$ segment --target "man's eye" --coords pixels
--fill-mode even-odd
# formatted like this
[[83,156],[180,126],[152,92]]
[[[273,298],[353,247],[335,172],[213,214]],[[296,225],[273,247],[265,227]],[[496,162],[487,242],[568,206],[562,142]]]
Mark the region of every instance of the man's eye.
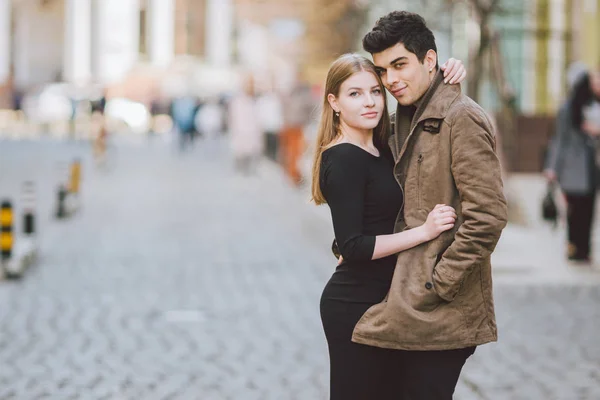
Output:
[[398,69],[403,67],[405,64],[406,63],[398,63],[397,65],[396,63],[394,67]]
[[377,74],[381,77],[382,76],[386,73],[386,70],[380,69],[381,70],[377,70]]

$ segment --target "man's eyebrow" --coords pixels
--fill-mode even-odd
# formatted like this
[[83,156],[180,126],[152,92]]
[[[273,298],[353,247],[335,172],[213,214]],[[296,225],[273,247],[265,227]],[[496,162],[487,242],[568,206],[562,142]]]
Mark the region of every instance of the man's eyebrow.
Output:
[[399,57],[395,59],[390,62],[390,65],[392,65],[400,61],[405,61],[403,60],[409,59],[405,56],[400,56],[402,57]]

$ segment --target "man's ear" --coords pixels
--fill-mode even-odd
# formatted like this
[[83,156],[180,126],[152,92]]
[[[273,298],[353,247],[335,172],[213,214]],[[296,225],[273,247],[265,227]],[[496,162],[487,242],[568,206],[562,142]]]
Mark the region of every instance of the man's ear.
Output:
[[332,93],[328,94],[327,99],[334,112],[339,112],[339,109],[337,99]]
[[424,63],[427,68],[428,71],[432,71],[436,68],[437,64],[437,54],[434,50],[430,49],[426,54],[424,59]]

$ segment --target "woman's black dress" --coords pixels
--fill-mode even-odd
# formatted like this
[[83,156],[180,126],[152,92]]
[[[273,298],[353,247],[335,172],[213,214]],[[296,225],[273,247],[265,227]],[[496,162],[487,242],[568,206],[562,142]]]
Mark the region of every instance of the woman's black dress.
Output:
[[358,400],[394,398],[390,384],[394,382],[392,362],[395,351],[353,343],[351,337],[355,325],[368,308],[384,299],[389,289],[397,258],[395,255],[372,261],[376,235],[393,234],[394,224],[403,203],[403,193],[393,174],[393,161],[390,153],[381,152],[381,156],[377,157],[353,144],[343,143],[334,146],[324,152],[321,166],[320,185],[331,211],[336,241],[344,260],[337,268],[323,291],[320,308],[322,321],[329,348],[331,367],[330,376],[331,400]]

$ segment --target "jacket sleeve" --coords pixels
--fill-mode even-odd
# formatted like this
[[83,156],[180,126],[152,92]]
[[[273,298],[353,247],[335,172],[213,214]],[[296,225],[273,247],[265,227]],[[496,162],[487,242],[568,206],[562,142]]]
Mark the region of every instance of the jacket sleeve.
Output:
[[507,222],[507,204],[504,196],[500,162],[495,151],[495,140],[491,124],[482,110],[468,110],[457,118],[451,128],[451,169],[460,198],[463,221],[456,232],[454,241],[445,251],[433,272],[434,287],[439,296],[448,301],[452,301],[460,289],[463,281],[474,268],[488,258],[493,251]]
[[560,170],[562,161],[563,151],[569,133],[571,128],[571,119],[569,111],[569,107],[566,105],[559,110],[556,120],[555,134],[550,144],[548,153],[545,164],[545,168],[554,171],[555,173]]

